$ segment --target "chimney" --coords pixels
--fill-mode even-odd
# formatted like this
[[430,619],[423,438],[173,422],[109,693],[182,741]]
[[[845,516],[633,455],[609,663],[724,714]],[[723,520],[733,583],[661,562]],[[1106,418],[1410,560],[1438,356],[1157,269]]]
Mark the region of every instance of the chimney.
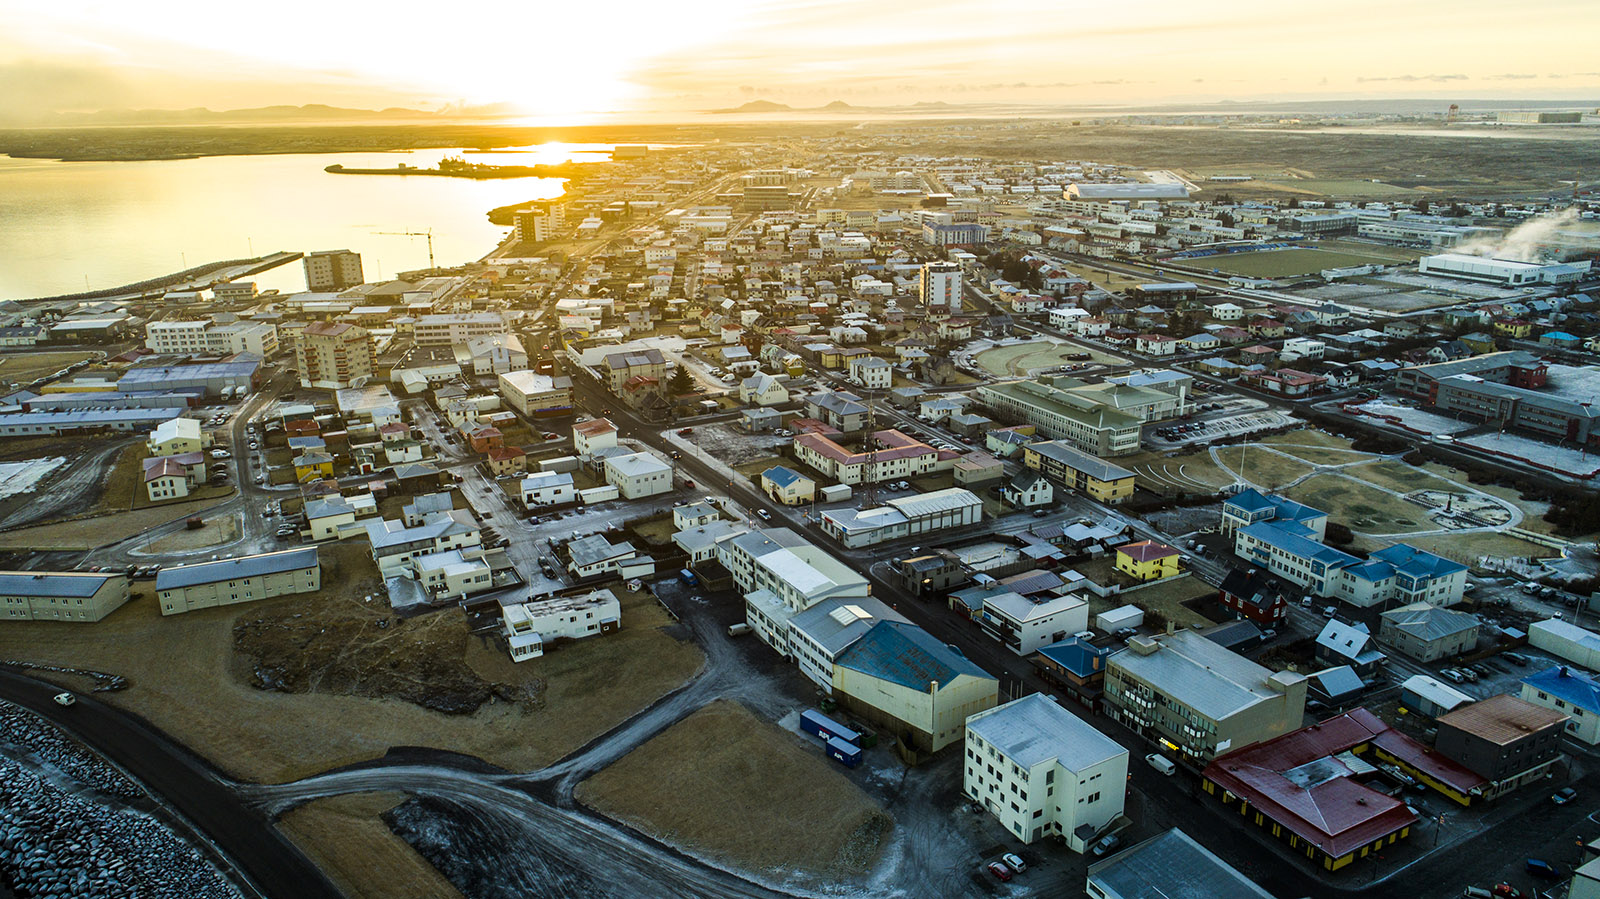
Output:
[[1169,619],[1166,623],[1166,634],[1170,636],[1175,634],[1176,630],[1175,623]]

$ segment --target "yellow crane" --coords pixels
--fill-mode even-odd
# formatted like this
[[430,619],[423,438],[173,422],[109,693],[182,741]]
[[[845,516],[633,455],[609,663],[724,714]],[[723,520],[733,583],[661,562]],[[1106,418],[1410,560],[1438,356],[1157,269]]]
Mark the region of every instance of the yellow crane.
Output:
[[422,236],[427,239],[430,270],[436,269],[432,240],[431,228],[424,232],[372,232],[376,235],[395,236],[407,236],[411,237]]

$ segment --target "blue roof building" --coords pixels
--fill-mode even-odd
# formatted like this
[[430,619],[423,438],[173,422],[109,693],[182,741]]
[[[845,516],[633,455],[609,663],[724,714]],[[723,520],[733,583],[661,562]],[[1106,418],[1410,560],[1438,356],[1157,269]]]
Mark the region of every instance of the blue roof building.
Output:
[[1224,535],[1231,535],[1238,529],[1257,522],[1270,521],[1296,523],[1313,532],[1315,540],[1325,539],[1327,513],[1282,497],[1265,494],[1251,487],[1224,500],[1220,532]]
[[913,752],[930,754],[964,738],[965,718],[998,704],[998,681],[961,654],[915,625],[902,621],[880,620],[835,659],[833,670],[833,694],[843,707],[895,737]]
[[1552,667],[1522,679],[1521,698],[1525,701],[1569,715],[1564,729],[1568,735],[1591,746],[1600,743],[1600,681],[1592,675],[1566,665]]

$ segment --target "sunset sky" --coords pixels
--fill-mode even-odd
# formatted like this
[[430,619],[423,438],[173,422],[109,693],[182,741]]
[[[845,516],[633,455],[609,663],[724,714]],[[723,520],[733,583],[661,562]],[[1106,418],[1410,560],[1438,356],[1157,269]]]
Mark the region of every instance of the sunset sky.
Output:
[[1600,32],[1594,0],[1539,0],[1508,6],[1501,0],[1357,0],[1304,4],[1257,0],[1212,3],[1142,0],[1110,4],[1027,0],[683,0],[677,2],[379,4],[292,0],[266,5],[170,0],[111,2],[0,0],[0,118],[12,120],[64,110],[322,103],[359,107],[505,104],[531,115],[559,118],[601,113],[704,109],[764,98],[803,107],[840,99],[859,105],[896,105],[922,101],[1105,104],[1292,98],[1407,97],[1505,97],[1589,99],[1600,95],[1600,63],[1589,52]]

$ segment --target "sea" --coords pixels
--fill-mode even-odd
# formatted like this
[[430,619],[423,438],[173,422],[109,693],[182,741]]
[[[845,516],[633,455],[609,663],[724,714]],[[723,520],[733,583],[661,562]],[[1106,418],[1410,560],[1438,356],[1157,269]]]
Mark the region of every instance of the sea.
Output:
[[[481,181],[431,176],[334,175],[323,170],[336,162],[350,168],[430,167],[460,149],[429,149],[397,152],[228,156],[152,161],[69,162],[0,156],[0,299],[28,299],[116,287],[218,260],[256,257],[277,251],[348,249],[362,253],[365,278],[371,282],[428,266],[428,240],[419,235],[431,231],[435,258],[440,266],[476,261],[495,248],[510,230],[490,223],[485,214],[494,207],[561,196],[565,180],[535,177]],[[545,144],[465,155],[473,163],[522,165],[604,161],[613,147],[599,144]],[[253,276],[260,289],[290,292],[306,289],[301,265],[291,264]]]

